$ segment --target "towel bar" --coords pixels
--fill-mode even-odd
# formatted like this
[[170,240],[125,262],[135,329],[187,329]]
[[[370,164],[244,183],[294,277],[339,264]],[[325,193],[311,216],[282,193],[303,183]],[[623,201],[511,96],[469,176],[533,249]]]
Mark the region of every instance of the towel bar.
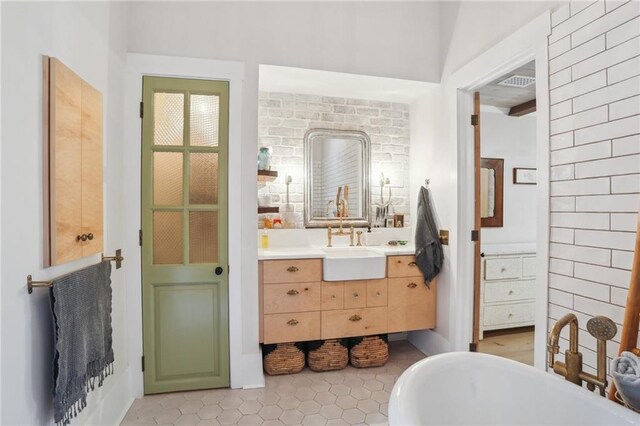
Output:
[[115,261],[116,269],[120,269],[124,260],[124,258],[122,255],[122,251],[121,249],[117,249],[115,253],[115,256],[109,256],[107,257],[102,254],[102,261]]
[[[34,288],[49,288],[53,287],[53,280],[41,281],[35,281],[32,279],[32,275],[27,275],[27,284],[28,294],[32,294]],[[114,256],[104,256],[104,253],[101,256],[102,261],[114,261],[116,264],[116,269],[121,268],[124,258],[122,255],[122,249],[117,249]]]

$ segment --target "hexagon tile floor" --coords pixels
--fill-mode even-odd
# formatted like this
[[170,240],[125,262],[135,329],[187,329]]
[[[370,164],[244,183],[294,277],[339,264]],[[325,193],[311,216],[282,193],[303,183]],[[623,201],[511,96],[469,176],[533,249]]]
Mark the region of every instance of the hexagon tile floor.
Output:
[[341,425],[356,424],[387,425],[388,403],[389,396],[395,382],[402,372],[425,355],[405,340],[390,343],[390,358],[385,366],[372,368],[358,369],[350,366],[340,371],[316,373],[307,368],[297,375],[266,376],[265,388],[245,390],[222,389],[151,395],[135,400],[124,419],[122,425],[146,424],[157,425]]

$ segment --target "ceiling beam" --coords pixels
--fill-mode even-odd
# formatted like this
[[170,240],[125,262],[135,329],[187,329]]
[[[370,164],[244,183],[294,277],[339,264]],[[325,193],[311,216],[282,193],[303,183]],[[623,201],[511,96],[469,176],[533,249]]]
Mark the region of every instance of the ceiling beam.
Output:
[[536,99],[522,103],[511,108],[509,112],[509,116],[513,116],[518,117],[523,116],[536,111]]

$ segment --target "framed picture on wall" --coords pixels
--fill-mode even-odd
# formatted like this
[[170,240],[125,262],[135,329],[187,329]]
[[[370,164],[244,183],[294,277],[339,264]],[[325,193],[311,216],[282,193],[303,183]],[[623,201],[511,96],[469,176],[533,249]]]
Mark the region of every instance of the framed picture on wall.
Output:
[[513,184],[530,184],[535,185],[537,182],[537,172],[536,168],[513,168]]

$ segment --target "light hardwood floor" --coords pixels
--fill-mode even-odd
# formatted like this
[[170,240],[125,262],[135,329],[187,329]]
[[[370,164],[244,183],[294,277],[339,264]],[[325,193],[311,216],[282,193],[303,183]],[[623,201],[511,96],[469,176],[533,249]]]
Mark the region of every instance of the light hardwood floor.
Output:
[[478,352],[496,355],[507,358],[533,366],[534,358],[534,331],[533,327],[523,327],[523,328],[500,330],[485,332],[484,339],[479,342],[478,347]]

